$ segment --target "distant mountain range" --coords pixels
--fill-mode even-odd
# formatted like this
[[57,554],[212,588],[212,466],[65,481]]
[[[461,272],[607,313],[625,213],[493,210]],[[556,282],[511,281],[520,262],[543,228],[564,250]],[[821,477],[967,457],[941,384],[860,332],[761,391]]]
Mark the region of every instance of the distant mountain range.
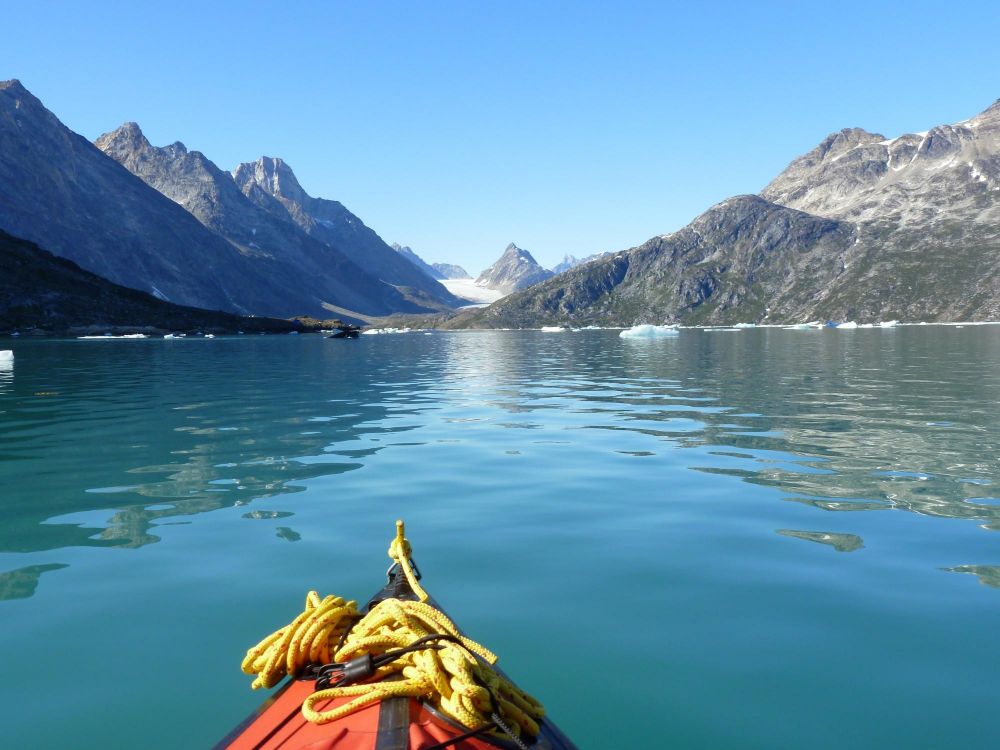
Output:
[[458,279],[470,278],[469,274],[459,265],[443,263],[427,263],[415,252],[408,246],[402,246],[397,243],[392,243],[391,248],[429,277],[437,280]]
[[736,196],[713,207],[679,231],[654,238],[639,246],[602,257],[495,302],[489,308],[460,314],[449,326],[534,327],[549,324],[629,325],[643,323],[729,324],[739,322],[799,322],[811,320],[1000,320],[1000,101],[969,120],[891,139],[853,127],[832,134],[810,152],[796,159],[757,196]]
[[209,309],[281,316],[308,314],[318,316],[440,311],[459,303],[442,285],[415,271],[341,204],[307,196],[283,161],[267,158],[239,166],[233,175],[219,169],[202,154],[177,143],[161,148],[152,147],[133,122],[99,138],[97,147],[68,129],[17,81],[0,82],[0,229],[30,241],[118,284],[150,292],[167,301]]
[[[552,324],[630,325],[642,322],[704,324],[803,322],[809,320],[1000,320],[1000,101],[968,121],[892,138],[853,127],[831,134],[810,152],[796,159],[757,195],[735,196],[712,207],[685,227],[626,250],[579,259],[568,254],[552,273],[514,243],[472,283],[461,266],[426,263],[408,247],[390,246],[339,202],[309,196],[283,160],[266,156],[225,171],[179,142],[155,148],[133,122],[90,142],[69,130],[17,81],[0,82],[0,227],[8,253],[18,237],[117,284],[181,305],[248,315],[368,318],[398,313],[443,315],[464,302],[444,287],[508,295],[486,308],[458,313],[446,324],[452,327],[533,327]],[[37,265],[37,299],[44,299],[45,262]],[[64,283],[60,299],[72,300]],[[0,275],[0,292],[11,282]]]
[[566,254],[561,262],[552,267],[553,274],[559,274],[581,265],[592,261],[609,254],[605,252],[603,253],[596,253],[582,258],[578,258],[571,254]]

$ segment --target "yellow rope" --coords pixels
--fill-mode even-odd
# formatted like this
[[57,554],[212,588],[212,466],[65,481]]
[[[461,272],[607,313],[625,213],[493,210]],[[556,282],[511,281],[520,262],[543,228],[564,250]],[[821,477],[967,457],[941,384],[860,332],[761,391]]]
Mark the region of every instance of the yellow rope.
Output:
[[[248,651],[242,665],[243,672],[257,675],[251,687],[271,687],[288,674],[298,674],[309,664],[333,662],[343,663],[367,653],[375,657],[397,648],[404,648],[427,635],[446,634],[458,638],[462,645],[443,640],[434,642],[432,647],[412,651],[377,669],[369,682],[319,690],[303,701],[302,713],[309,722],[321,724],[337,720],[371,704],[396,695],[426,700],[446,716],[473,730],[489,724],[494,711],[514,733],[520,736],[537,736],[544,711],[540,703],[498,674],[492,667],[498,658],[488,649],[461,635],[452,621],[436,608],[426,603],[429,597],[417,581],[409,559],[412,553],[402,521],[397,521],[397,534],[389,549],[389,556],[399,564],[420,601],[389,599],[382,601],[361,618],[355,602],[331,596],[321,599],[315,591],[308,592],[304,611],[288,625],[271,634]],[[354,699],[330,711],[317,710],[317,705],[345,695]],[[347,627],[351,629],[341,649],[335,650]],[[398,675],[397,679],[385,680],[391,675]],[[493,705],[492,694],[499,705]]]
[[411,588],[421,602],[426,602],[429,596],[420,585],[415,573],[412,568],[411,562],[412,550],[409,542],[405,537],[405,529],[403,520],[396,520],[396,536],[391,543],[388,552],[389,557],[400,564]]

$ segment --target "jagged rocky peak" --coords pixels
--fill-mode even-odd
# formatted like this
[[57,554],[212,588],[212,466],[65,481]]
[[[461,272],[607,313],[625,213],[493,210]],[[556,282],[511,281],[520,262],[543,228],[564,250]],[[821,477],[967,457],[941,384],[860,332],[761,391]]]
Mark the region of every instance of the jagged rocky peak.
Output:
[[103,134],[95,141],[95,145],[106,154],[112,155],[112,153],[121,154],[131,152],[148,151],[152,146],[136,122],[130,121],[124,123],[113,131]]
[[234,179],[245,193],[248,185],[256,185],[272,195],[294,201],[302,204],[307,197],[290,166],[280,158],[263,156],[253,162],[241,163],[232,173]]
[[540,266],[529,252],[519,247],[514,243],[510,243],[500,258],[489,268],[482,272],[475,282],[479,286],[500,291],[506,294],[531,286],[553,276],[552,272]]
[[763,197],[776,203],[824,216],[857,220],[876,220],[894,214],[907,223],[926,221],[942,208],[942,197],[954,208],[960,203],[966,203],[970,218],[977,218],[985,206],[981,204],[980,194],[994,192],[1000,173],[997,151],[1000,146],[1000,105],[999,101],[977,116],[955,124],[941,124],[923,132],[906,134],[890,139],[855,128],[842,130],[828,137],[812,151],[796,159],[761,192]]
[[874,143],[878,143],[885,140],[885,135],[869,132],[861,128],[845,128],[835,133],[830,134],[810,155],[817,154],[823,159],[834,158],[858,146]]
[[300,184],[290,166],[280,158],[266,157],[241,164],[233,170],[232,177],[241,192],[254,203],[271,214],[292,222],[315,239],[344,252],[354,261],[385,283],[392,286],[414,306],[422,310],[447,308],[458,302],[438,281],[388,246],[379,235],[338,201],[310,196]]

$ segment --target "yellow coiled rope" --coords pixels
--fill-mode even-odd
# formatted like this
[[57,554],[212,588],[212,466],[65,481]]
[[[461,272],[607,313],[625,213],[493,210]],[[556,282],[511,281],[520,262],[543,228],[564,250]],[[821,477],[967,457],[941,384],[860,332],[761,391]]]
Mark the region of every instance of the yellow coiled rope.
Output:
[[[318,690],[304,701],[301,712],[308,721],[321,724],[337,720],[371,704],[395,696],[424,699],[442,713],[470,729],[478,729],[492,723],[494,712],[516,736],[537,736],[544,709],[538,702],[491,668],[498,658],[483,646],[462,636],[448,617],[426,602],[429,598],[417,580],[410,561],[412,552],[401,521],[397,521],[397,534],[389,548],[389,557],[399,564],[419,601],[388,599],[376,605],[362,619],[355,602],[332,596],[321,599],[315,591],[308,592],[304,611],[288,625],[274,632],[248,651],[242,665],[243,672],[256,675],[252,688],[272,687],[286,675],[295,675],[311,664],[334,662],[342,664],[366,654],[376,657],[394,649],[405,648],[424,636],[448,635],[461,643],[443,640],[407,653],[377,669],[368,682]],[[317,710],[317,706],[332,699],[351,695],[355,699],[329,711]],[[340,649],[336,647],[348,628],[349,632]],[[391,675],[399,675],[395,680],[385,680]]]

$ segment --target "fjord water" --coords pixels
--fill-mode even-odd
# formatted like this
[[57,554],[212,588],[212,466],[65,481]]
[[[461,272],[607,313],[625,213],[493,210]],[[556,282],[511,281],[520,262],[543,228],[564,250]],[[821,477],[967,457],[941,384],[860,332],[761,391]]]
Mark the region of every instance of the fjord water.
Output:
[[0,697],[3,747],[209,747],[264,697],[237,668],[246,648],[299,612],[307,589],[362,599],[380,586],[395,518],[403,517],[427,586],[469,634],[501,654],[501,663],[584,748],[993,748],[1000,745],[995,709],[1000,660],[1000,327],[925,327],[878,330],[684,330],[675,338],[630,342],[613,331],[433,333],[330,341],[310,336],[128,341],[16,341],[14,368],[0,371]]

